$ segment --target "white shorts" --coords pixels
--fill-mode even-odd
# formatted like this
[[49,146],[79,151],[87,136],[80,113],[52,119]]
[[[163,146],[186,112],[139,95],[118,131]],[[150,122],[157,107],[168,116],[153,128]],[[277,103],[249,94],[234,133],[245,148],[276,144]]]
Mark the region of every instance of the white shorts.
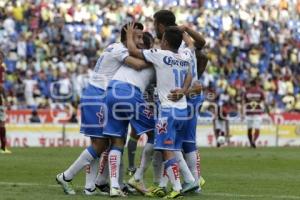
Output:
[[250,115],[246,117],[246,118],[248,129],[250,128],[255,129],[260,129],[262,121],[262,115]]
[[216,119],[215,122],[215,129],[220,130],[222,132],[226,133],[226,122],[227,121],[223,120]]

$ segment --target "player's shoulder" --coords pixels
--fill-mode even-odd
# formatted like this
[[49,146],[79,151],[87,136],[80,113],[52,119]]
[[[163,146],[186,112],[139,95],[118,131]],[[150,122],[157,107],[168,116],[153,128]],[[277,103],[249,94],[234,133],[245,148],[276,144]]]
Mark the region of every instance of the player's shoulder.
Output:
[[104,50],[104,52],[110,52],[119,51],[123,51],[127,50],[127,49],[124,44],[120,42],[115,42],[117,43],[113,43],[107,46]]

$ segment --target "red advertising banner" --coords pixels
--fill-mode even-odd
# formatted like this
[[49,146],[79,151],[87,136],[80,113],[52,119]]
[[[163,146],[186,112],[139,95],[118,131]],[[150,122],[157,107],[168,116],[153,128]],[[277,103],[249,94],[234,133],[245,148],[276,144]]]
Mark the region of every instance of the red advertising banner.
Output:
[[[73,112],[70,112],[70,110],[58,110],[44,109],[40,109],[38,110],[37,111],[38,115],[41,121],[41,123],[61,123],[66,122],[70,119]],[[7,111],[6,112],[6,123],[17,124],[25,124],[30,123],[30,119],[32,115],[32,110],[9,110]],[[277,114],[273,113],[272,112],[271,117],[274,123],[279,124],[285,124],[300,123],[300,113],[292,112],[288,112],[290,113],[283,113]],[[78,111],[77,114],[77,119],[80,119],[80,115]]]
[[[43,123],[60,123],[67,122],[71,117],[72,113],[68,110],[59,110],[43,109],[39,109],[38,111],[37,109],[38,116],[42,124]],[[30,123],[30,119],[32,116],[32,110],[9,110],[7,111],[6,112],[6,123],[17,124],[26,124]]]

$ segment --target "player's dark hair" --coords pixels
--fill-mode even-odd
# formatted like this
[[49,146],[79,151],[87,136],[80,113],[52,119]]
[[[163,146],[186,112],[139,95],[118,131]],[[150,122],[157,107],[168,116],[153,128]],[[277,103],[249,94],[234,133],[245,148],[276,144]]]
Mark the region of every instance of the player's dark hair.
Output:
[[169,46],[173,49],[178,50],[178,49],[180,46],[182,42],[183,36],[183,32],[179,29],[176,27],[167,27],[164,33],[164,39],[168,42]]
[[147,49],[151,48],[151,44],[155,43],[154,42],[154,39],[152,35],[148,32],[144,32],[143,35],[143,41],[146,49]]
[[157,12],[153,16],[157,23],[158,23],[162,24],[167,27],[170,26],[175,26],[176,24],[176,18],[173,12],[172,12],[168,10],[161,10]]
[[[126,34],[125,27],[126,29],[129,24],[128,23],[124,25],[121,30],[121,42],[125,42],[126,40]],[[135,24],[134,22],[134,28],[136,29],[143,30],[144,28],[144,26],[140,23],[136,22]]]

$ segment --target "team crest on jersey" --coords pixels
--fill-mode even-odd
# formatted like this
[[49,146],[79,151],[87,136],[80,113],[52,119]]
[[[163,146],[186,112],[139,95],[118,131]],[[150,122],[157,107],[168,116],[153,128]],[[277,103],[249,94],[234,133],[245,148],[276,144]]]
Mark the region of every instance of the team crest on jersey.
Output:
[[101,107],[99,112],[96,113],[96,114],[99,119],[100,128],[101,127],[105,126],[104,125],[103,121],[104,123],[104,111],[103,107]]
[[160,119],[158,123],[156,124],[156,128],[159,134],[163,134],[167,132],[167,127],[168,125],[167,120],[164,119]]
[[153,112],[151,111],[149,107],[145,107],[145,110],[144,108],[143,112],[149,120],[150,118],[151,120],[152,115],[153,117]]

